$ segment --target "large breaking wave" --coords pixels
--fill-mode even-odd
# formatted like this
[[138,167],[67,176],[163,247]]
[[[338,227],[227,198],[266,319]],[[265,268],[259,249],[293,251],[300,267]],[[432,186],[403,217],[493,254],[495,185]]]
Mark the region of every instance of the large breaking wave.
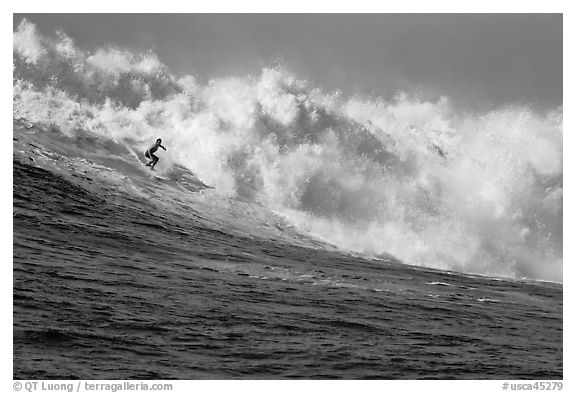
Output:
[[428,102],[406,93],[398,93],[391,102],[372,97],[348,96],[340,91],[326,92],[280,66],[263,69],[259,75],[214,79],[203,85],[192,76],[175,78],[153,52],[141,53],[110,46],[91,52],[80,49],[69,36],[59,31],[54,38],[41,35],[33,24],[24,19],[14,33],[14,85],[13,94],[14,116],[53,126],[69,135],[85,130],[142,150],[160,136],[169,150],[162,158],[162,166],[177,164],[187,167],[223,195],[261,202],[302,230],[344,249],[372,256],[391,254],[406,263],[483,274],[562,281],[562,108],[546,112],[515,104],[483,113],[455,113],[447,97]]

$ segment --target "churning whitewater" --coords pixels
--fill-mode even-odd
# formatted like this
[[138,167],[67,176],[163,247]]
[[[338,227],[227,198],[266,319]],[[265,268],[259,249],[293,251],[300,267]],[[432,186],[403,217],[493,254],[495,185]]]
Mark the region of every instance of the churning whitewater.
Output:
[[562,109],[545,112],[517,104],[483,113],[455,113],[448,97],[426,102],[408,93],[398,93],[390,103],[376,97],[350,96],[338,91],[326,92],[282,67],[264,68],[259,75],[220,77],[202,85],[194,76],[174,77],[153,52],[138,53],[107,45],[89,53],[76,46],[72,38],[59,31],[55,37],[42,36],[33,24],[24,19],[14,33],[14,117],[52,127],[71,137],[87,133],[118,143],[139,155],[159,136],[169,148],[158,168],[164,172],[177,165],[186,168],[223,197],[241,198],[263,205],[302,232],[344,250],[371,257],[391,256],[406,264],[493,276],[562,281]]
[[[14,33],[13,75],[13,379],[359,379],[562,379],[563,373],[562,202],[562,109],[545,112],[516,105],[483,113],[457,113],[447,98],[426,102],[409,93],[398,93],[392,101],[324,91],[282,67],[265,68],[257,75],[222,77],[201,84],[195,76],[174,77],[155,55],[108,46],[87,53],[62,32],[53,37],[42,36],[31,22],[23,20]],[[144,152],[159,137],[168,151],[157,151],[160,160],[154,171],[145,166]]]

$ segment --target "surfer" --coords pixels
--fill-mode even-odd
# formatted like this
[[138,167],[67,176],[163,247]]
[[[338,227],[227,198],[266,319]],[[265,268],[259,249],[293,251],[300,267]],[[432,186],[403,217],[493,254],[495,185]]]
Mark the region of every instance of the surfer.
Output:
[[154,169],[154,167],[160,159],[154,154],[153,153],[160,147],[166,151],[165,147],[161,145],[162,140],[160,138],[156,140],[156,141],[145,153],[145,157],[152,160],[145,165],[147,166],[151,166],[151,169]]

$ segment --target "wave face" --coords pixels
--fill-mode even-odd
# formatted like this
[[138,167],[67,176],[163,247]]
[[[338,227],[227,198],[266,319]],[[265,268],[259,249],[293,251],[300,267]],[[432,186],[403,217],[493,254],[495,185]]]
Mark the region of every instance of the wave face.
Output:
[[24,19],[14,33],[13,62],[13,93],[14,117],[56,128],[72,138],[86,133],[127,146],[137,152],[142,152],[159,136],[169,151],[162,155],[160,168],[185,167],[222,196],[260,203],[299,230],[342,249],[370,256],[391,255],[409,264],[488,275],[562,281],[562,108],[545,112],[521,105],[498,108],[486,113],[456,113],[447,97],[427,102],[407,93],[400,93],[391,101],[370,97],[347,96],[340,91],[326,92],[282,67],[266,68],[258,75],[223,77],[201,85],[194,76],[174,77],[153,52],[139,53],[110,46],[87,52],[76,46],[73,39],[60,31],[54,38],[41,35],[33,24]]

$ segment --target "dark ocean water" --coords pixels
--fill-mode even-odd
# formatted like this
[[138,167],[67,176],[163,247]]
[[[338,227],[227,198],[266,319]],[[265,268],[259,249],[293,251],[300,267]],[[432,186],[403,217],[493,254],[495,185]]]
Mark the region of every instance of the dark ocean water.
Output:
[[14,379],[281,379],[285,378],[342,379],[559,379],[563,377],[563,291],[562,284],[482,277],[409,266],[393,260],[368,259],[348,255],[300,233],[258,204],[219,197],[183,168],[173,170],[162,181],[131,162],[121,146],[88,137],[68,138],[59,133],[15,122],[13,168]]

